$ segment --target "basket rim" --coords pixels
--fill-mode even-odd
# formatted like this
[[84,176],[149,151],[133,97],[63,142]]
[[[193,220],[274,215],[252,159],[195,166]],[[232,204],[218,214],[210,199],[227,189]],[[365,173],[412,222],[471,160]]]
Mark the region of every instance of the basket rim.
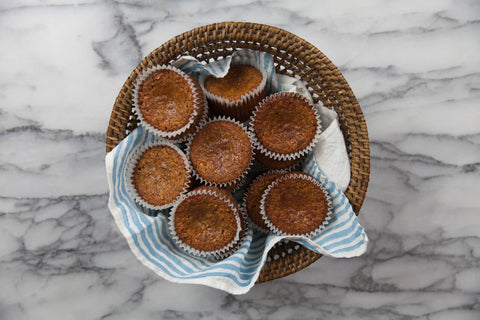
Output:
[[[218,50],[215,45],[228,43],[235,50],[252,47],[267,50],[278,59],[279,65],[284,62],[288,64],[293,61],[313,74],[323,74],[328,81],[322,86],[328,89],[329,93],[316,99],[331,103],[329,107],[342,114],[343,118],[339,116],[342,132],[348,141],[351,165],[355,164],[355,170],[352,174],[350,184],[345,193],[352,205],[354,212],[358,215],[365,199],[370,175],[370,153],[368,131],[361,107],[343,75],[338,69],[320,50],[304,39],[286,30],[273,26],[251,22],[225,21],[204,25],[182,33],[165,42],[144,57],[127,78],[114,102],[106,134],[106,153],[110,152],[113,148],[131,132],[136,125],[136,121],[129,103],[135,79],[144,70],[158,63],[154,62],[160,60],[169,63],[183,55],[187,54],[203,56],[207,52]],[[323,256],[291,242],[287,242],[275,247],[270,251],[268,259],[256,283],[268,281],[284,277],[303,269]],[[276,64],[276,72],[289,74],[287,69],[278,70]],[[355,121],[355,127],[351,127],[351,121]],[[355,176],[355,186],[352,182]],[[345,116],[344,111],[350,113]]]

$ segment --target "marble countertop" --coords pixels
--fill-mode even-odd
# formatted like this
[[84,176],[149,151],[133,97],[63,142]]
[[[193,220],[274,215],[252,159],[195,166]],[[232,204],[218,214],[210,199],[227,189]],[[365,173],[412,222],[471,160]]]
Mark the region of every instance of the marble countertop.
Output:
[[[408,1],[388,2],[377,0],[339,2],[335,1],[123,1],[12,0],[0,2],[0,197],[0,319],[408,319],[476,319],[480,318],[480,63],[480,3],[476,1]],[[116,226],[107,207],[108,191],[105,169],[105,134],[113,102],[125,79],[144,56],[171,37],[204,24],[228,20],[260,22],[286,29],[313,43],[338,66],[358,98],[366,118],[371,145],[371,177],[367,196],[359,218],[370,238],[369,250],[363,257],[348,259],[322,258],[304,270],[287,277],[255,286],[249,293],[236,296],[203,286],[173,284],[158,277],[135,258]]]

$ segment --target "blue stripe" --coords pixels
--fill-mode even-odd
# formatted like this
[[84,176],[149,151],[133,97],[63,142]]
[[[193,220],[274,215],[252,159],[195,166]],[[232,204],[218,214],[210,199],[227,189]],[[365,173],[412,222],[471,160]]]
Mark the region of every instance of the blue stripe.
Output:
[[264,246],[266,237],[264,234],[262,237],[263,239],[258,238],[253,241],[250,247],[250,250],[255,250]]
[[362,241],[359,242],[350,246],[340,249],[330,252],[333,254],[338,254],[346,252],[349,252],[354,250],[364,245],[365,243],[365,233],[362,232]]
[[[230,256],[230,257],[223,260],[222,261],[212,265],[209,269],[210,270],[224,269],[225,270],[235,271],[239,273],[240,275],[243,274],[254,274],[256,271],[258,267],[258,262],[249,266],[248,265],[244,263],[243,259],[238,260],[236,256]],[[230,263],[235,261],[239,263]]]
[[[176,67],[178,68],[183,71],[184,71],[184,70],[187,66],[191,64],[195,64],[197,62],[193,61],[188,60],[184,63],[183,63]],[[198,64],[198,59],[197,61]]]
[[[330,226],[330,223],[327,227],[318,237],[321,242],[317,244],[319,244],[320,245],[334,239],[335,238],[339,235],[341,231],[337,231],[340,229],[351,221],[351,218],[355,215],[351,213],[353,212],[346,211],[345,212],[349,214],[349,218],[340,223]],[[336,216],[334,219],[336,220]]]
[[342,194],[337,190],[337,193],[334,195],[332,196],[331,194],[331,198],[332,202],[336,202],[339,197],[341,197]]
[[200,71],[204,70],[203,69],[202,67],[197,65],[195,65],[187,67],[182,70],[183,71],[188,74]]
[[332,183],[330,187],[327,188],[327,190],[330,194],[334,192],[335,190],[336,189],[334,184]]
[[313,163],[309,168],[307,172],[309,174],[312,176],[315,176],[314,172],[315,170],[313,166]]
[[338,233],[337,234],[335,238],[340,238],[348,236],[350,236],[342,240],[334,242],[333,243],[329,245],[323,246],[324,249],[332,251],[336,248],[352,242],[353,241],[363,232],[362,228],[360,228],[358,224],[353,223],[350,227]]
[[217,61],[216,61],[209,64],[209,70],[216,76],[220,75],[220,74],[224,73],[225,69],[223,65]]
[[[342,196],[340,200],[332,207],[333,211],[337,212],[336,216],[338,216],[340,212],[341,213],[345,212],[345,210],[349,210],[351,208],[348,206],[346,206],[342,211],[338,212],[337,211],[346,204],[347,200],[345,196]],[[336,200],[335,202],[337,202]]]

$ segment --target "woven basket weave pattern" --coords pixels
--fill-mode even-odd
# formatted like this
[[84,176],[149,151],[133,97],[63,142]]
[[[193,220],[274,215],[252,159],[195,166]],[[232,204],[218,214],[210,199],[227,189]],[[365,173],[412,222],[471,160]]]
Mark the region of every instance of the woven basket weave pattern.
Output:
[[[230,55],[239,48],[246,48],[270,53],[274,58],[276,72],[296,77],[305,82],[315,102],[321,101],[327,107],[335,110],[339,117],[340,127],[344,136],[351,163],[351,178],[349,186],[345,193],[357,215],[363,203],[369,182],[370,162],[370,153],[367,127],[360,107],[351,89],[340,72],[320,50],[298,36],[278,28],[262,24],[238,22],[225,22],[208,25],[194,29],[179,35],[152,51],[133,71],[124,84],[115,101],[106,135],[106,151],[109,152],[137,126],[137,120],[132,110],[132,92],[137,75],[147,68],[155,65],[168,64],[184,55],[191,55],[201,61],[207,62]],[[270,258],[261,272],[258,282],[273,280],[295,272],[304,268],[322,256],[290,242],[281,244],[272,249],[269,254]]]

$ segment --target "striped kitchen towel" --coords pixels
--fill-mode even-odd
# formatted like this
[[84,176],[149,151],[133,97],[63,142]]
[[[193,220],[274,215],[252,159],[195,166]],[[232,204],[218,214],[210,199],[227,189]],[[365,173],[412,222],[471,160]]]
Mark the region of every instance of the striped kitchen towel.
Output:
[[[333,206],[333,214],[325,230],[312,239],[300,237],[284,237],[264,234],[248,228],[246,240],[239,250],[224,260],[214,261],[189,255],[177,247],[169,234],[167,212],[158,213],[146,212],[137,206],[127,190],[127,183],[125,175],[128,160],[135,150],[147,142],[156,140],[154,134],[140,125],[106,155],[106,167],[110,193],[108,206],[118,227],[125,238],[131,250],[141,262],[160,276],[172,282],[183,283],[200,284],[220,289],[233,294],[242,294],[247,292],[253,287],[267,259],[268,252],[275,244],[284,239],[294,241],[318,253],[337,258],[345,258],[359,256],[366,251],[368,239],[347,198],[339,187],[325,176],[315,160],[312,152],[303,163],[303,171],[311,175],[321,182],[330,194]],[[227,73],[229,61],[239,54],[243,58],[254,59],[268,71],[269,79],[267,83],[270,93],[282,90],[274,71],[272,58],[267,53],[245,50],[236,52],[232,58],[223,59],[213,64],[197,66],[201,63],[192,58],[182,58],[179,64],[183,71],[213,72],[217,75]]]
[[125,173],[127,161],[137,147],[156,137],[141,126],[131,133],[106,156],[106,164],[110,193],[108,206],[117,225],[129,244],[131,250],[140,261],[160,276],[172,282],[202,284],[223,290],[233,294],[244,294],[254,285],[267,258],[267,253],[276,243],[285,238],[295,241],[314,251],[328,256],[341,258],[358,256],[365,252],[368,240],[363,228],[359,223],[346,197],[333,181],[329,181],[310,158],[305,164],[304,171],[312,175],[322,183],[330,194],[334,208],[332,218],[324,231],[312,239],[266,235],[254,232],[250,226],[244,245],[234,254],[223,261],[213,261],[188,255],[177,247],[169,234],[167,217],[162,213],[155,217],[147,215],[139,209],[127,191]]

